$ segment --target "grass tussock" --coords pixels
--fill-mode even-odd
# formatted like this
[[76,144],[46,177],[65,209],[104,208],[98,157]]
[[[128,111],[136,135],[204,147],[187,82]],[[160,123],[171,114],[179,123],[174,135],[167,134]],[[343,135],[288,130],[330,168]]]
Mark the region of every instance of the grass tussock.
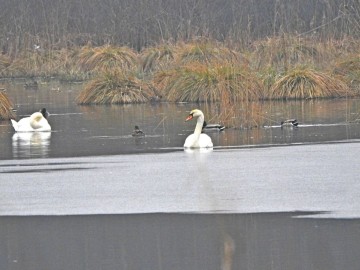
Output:
[[256,69],[267,68],[272,67],[279,71],[282,71],[299,64],[308,64],[312,65],[320,61],[318,60],[325,57],[317,44],[306,39],[288,35],[286,36],[273,37],[265,40],[261,40],[254,43],[252,47],[251,58],[253,64]]
[[324,98],[344,97],[353,95],[348,86],[344,82],[333,77],[325,73],[306,68],[295,68],[288,71],[275,82],[271,87],[268,99],[301,99]]
[[178,44],[175,48],[175,61],[179,64],[185,64],[194,62],[207,63],[215,63],[219,61],[236,62],[240,61],[240,60],[244,61],[245,57],[241,59],[240,53],[230,49],[222,45],[208,40],[198,41],[190,43],[184,43]]
[[0,89],[0,120],[8,120],[15,117],[13,111],[12,112],[13,106],[13,105],[9,98],[4,90]]
[[150,72],[158,70],[162,70],[169,66],[169,64],[173,62],[174,60],[174,46],[169,45],[167,44],[163,44],[165,45],[160,45],[153,47],[147,48],[142,51],[140,55],[141,63],[141,68],[143,72]]
[[360,93],[360,54],[356,55],[352,55],[343,60],[336,63],[333,72],[336,75],[341,76],[348,85],[353,88],[359,93]]
[[[349,89],[360,95],[360,62],[359,57],[360,43],[357,39],[329,40],[324,41],[311,36],[280,35],[253,42],[240,48],[231,43],[221,43],[210,39],[200,38],[192,41],[175,43],[167,42],[146,48],[139,53],[128,47],[112,45],[59,48],[48,48],[32,49],[14,54],[0,55],[0,77],[56,77],[63,81],[80,80],[89,80],[79,104],[98,104],[144,102],[151,96],[160,97],[165,101],[206,102],[221,102],[224,110],[237,102],[267,99],[307,98],[348,96],[352,94]],[[119,94],[118,89],[130,89],[135,94]],[[234,112],[225,112],[226,116]],[[151,88],[148,84],[156,86]],[[95,97],[97,92],[99,97]]]
[[77,98],[77,103],[82,105],[97,104],[117,104],[140,103],[147,102],[152,95],[151,88],[141,80],[137,79],[134,75],[126,74],[118,69],[104,72],[100,75],[87,83]]
[[126,69],[130,69],[134,66],[136,66],[137,61],[137,57],[134,51],[127,47],[118,47],[107,45],[100,47],[92,47],[86,46],[81,49],[78,56],[78,63],[83,70],[88,71],[93,71],[100,72],[118,68]]
[[11,60],[9,56],[0,54],[0,70],[4,70],[10,66],[11,64]]
[[155,83],[162,92],[168,101],[183,102],[216,102],[223,101],[234,102],[244,100],[254,100],[262,98],[262,88],[254,74],[250,71],[241,67],[237,67],[225,62],[214,63],[210,65],[198,62],[194,62],[175,69],[158,73],[155,79]]

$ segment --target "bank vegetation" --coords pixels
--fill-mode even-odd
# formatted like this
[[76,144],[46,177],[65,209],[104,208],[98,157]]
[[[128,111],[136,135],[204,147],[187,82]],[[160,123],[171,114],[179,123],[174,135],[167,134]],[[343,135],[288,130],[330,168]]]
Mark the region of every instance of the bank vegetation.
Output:
[[65,81],[84,81],[84,87],[77,99],[78,104],[118,104],[166,101],[171,102],[195,102],[220,104],[219,118],[228,123],[239,110],[235,107],[240,103],[246,114],[259,111],[253,103],[265,100],[280,99],[346,98],[360,95],[360,1],[353,0],[318,1],[314,0],[266,1],[204,1],[162,1],[144,0],[133,2],[124,0],[56,1],[45,0],[41,1],[30,0],[26,1],[3,1],[0,13],[0,43],[1,47],[0,62],[0,77],[7,78],[30,77],[56,78]]

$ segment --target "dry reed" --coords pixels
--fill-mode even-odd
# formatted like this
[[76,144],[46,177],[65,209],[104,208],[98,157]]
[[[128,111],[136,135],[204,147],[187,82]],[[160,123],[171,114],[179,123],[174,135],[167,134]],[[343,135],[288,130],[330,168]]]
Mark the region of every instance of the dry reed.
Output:
[[252,46],[251,55],[251,63],[255,69],[260,69],[272,67],[279,71],[286,71],[287,69],[300,64],[303,65],[314,65],[320,61],[324,56],[321,49],[319,49],[319,45],[312,41],[304,38],[288,35],[283,36],[278,36],[255,42]]
[[147,48],[141,52],[140,58],[141,60],[141,67],[143,72],[151,72],[157,70],[162,70],[166,68],[169,64],[173,62],[174,58],[174,46],[171,46],[167,44],[163,44],[165,45],[160,45],[153,47]]
[[129,69],[133,68],[137,63],[137,56],[135,52],[131,49],[127,47],[118,47],[108,45],[100,47],[94,47],[96,48],[86,46],[82,48],[78,56],[78,64],[86,71],[93,71],[100,72],[105,71],[116,68]]
[[13,104],[9,98],[4,90],[0,89],[0,120],[7,120],[15,117],[13,111],[12,112],[13,106]]
[[133,75],[124,73],[118,69],[110,71],[105,71],[85,85],[84,89],[82,90],[77,98],[77,103],[82,105],[95,104],[116,104],[139,103],[147,102],[149,100],[153,93],[150,87],[145,83],[137,78]]
[[347,57],[347,59],[339,61],[337,64],[336,62],[333,72],[336,76],[337,75],[341,76],[344,80],[352,89],[356,90],[359,95],[360,93],[360,54],[356,54],[358,55],[351,55]]
[[155,84],[162,90],[163,94],[169,101],[182,102],[209,102],[230,101],[234,102],[244,100],[254,100],[262,98],[262,88],[259,81],[251,71],[241,67],[237,67],[225,62],[220,62],[209,65],[198,62],[193,62],[175,69],[158,73],[155,78]]
[[290,70],[278,79],[270,89],[268,99],[301,99],[324,98],[343,97],[352,96],[353,94],[347,85],[343,82],[325,73],[306,68],[295,68]]

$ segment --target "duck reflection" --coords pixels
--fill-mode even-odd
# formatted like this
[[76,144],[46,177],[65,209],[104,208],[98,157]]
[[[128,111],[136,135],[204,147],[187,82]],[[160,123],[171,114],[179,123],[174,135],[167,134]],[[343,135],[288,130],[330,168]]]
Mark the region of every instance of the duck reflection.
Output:
[[49,148],[51,135],[51,132],[18,132],[13,135],[12,140],[13,158],[21,158],[42,157],[47,157],[49,152]]

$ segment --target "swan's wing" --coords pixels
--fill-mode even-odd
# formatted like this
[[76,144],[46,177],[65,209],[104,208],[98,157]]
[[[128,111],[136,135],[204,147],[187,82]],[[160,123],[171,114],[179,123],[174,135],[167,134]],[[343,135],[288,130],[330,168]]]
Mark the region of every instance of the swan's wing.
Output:
[[199,138],[199,147],[202,148],[209,148],[213,147],[213,143],[210,137],[206,134],[204,134],[202,133]]
[[185,141],[184,146],[186,148],[196,147],[194,146],[195,142],[195,136],[196,135],[192,134],[188,136]]
[[14,121],[16,120],[11,119],[11,122],[13,127],[15,131],[18,131],[18,122]]
[[43,116],[40,112],[35,112],[37,113],[33,113],[30,117],[30,125],[33,129],[35,131],[50,131],[51,129],[51,128],[47,120]]
[[51,131],[51,127],[47,120],[48,119],[43,118],[39,121],[38,126],[40,126],[36,129],[34,130],[37,131]]
[[33,131],[33,129],[30,125],[30,117],[27,117],[23,118],[17,122],[13,120],[11,121],[13,126],[15,130],[15,131],[20,132],[26,132]]

